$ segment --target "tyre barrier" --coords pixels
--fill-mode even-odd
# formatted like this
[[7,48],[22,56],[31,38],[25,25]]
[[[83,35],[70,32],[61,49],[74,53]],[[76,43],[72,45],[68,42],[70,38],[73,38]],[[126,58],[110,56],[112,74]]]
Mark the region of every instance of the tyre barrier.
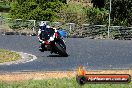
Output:
[[13,32],[0,32],[0,35],[17,35],[30,36],[37,36],[37,34],[35,33],[25,33]]

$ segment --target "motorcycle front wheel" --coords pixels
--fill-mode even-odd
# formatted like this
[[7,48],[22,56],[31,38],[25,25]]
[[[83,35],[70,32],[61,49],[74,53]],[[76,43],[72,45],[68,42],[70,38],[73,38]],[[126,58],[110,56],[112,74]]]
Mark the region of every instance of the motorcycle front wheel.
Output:
[[57,51],[59,55],[66,57],[69,55],[67,53],[64,45],[58,42],[55,42],[56,48]]

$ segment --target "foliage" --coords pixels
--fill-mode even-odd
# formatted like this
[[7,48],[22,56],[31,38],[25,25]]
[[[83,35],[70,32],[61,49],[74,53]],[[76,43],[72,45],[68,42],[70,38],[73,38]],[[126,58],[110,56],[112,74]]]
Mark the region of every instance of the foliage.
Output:
[[[128,26],[132,26],[132,0],[112,0],[112,5],[111,20],[113,25],[121,25]],[[106,0],[106,3],[105,8],[108,9],[109,9],[109,0]]]
[[[84,23],[97,24],[108,24],[108,19],[109,1],[111,0],[92,0],[92,1],[94,4],[95,8],[93,8],[87,7],[80,3],[81,4],[74,3],[70,3],[66,4],[66,0],[1,0],[4,2],[8,3],[7,5],[3,5],[5,6],[0,5],[0,9],[4,7],[5,8],[9,8],[9,4],[10,6],[11,8],[10,12],[11,17],[15,19],[22,19],[29,20],[27,19],[34,20],[44,20],[53,21],[70,22],[80,24]],[[111,24],[113,25],[117,25],[132,26],[132,0],[112,0],[112,5],[111,20]],[[105,7],[104,5],[105,2]],[[103,9],[101,8],[104,7]],[[102,1],[102,5],[101,3]]]
[[0,12],[8,12],[10,10],[10,6],[9,5],[7,2],[0,2]]
[[63,3],[58,0],[17,0],[17,2],[13,2],[11,5],[11,12],[10,10],[12,18],[16,18],[14,19],[19,18],[24,19],[26,20],[28,19],[32,20],[30,19],[35,20],[45,20],[54,21],[56,17],[56,15],[60,10],[60,9],[63,4]]
[[95,7],[100,8],[100,9],[104,7],[105,1],[106,0],[92,0],[91,2],[93,3],[93,7]]
[[100,25],[103,24],[101,25],[106,24],[107,24],[108,20],[107,21],[108,17],[107,10],[103,8],[102,9],[96,8],[88,8],[87,11],[88,22],[91,24],[93,24],[98,25],[96,24]]
[[85,23],[86,21],[86,8],[85,10],[86,7],[80,4],[67,4],[69,5],[65,5],[61,11],[62,12],[58,14],[61,19],[61,21],[66,22],[74,23],[79,24]]

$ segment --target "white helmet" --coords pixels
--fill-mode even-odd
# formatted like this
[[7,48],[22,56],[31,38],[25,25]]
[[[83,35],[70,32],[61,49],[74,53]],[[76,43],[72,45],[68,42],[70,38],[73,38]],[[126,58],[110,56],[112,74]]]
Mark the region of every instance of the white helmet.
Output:
[[46,24],[46,22],[44,21],[40,21],[39,24],[39,26],[45,26]]

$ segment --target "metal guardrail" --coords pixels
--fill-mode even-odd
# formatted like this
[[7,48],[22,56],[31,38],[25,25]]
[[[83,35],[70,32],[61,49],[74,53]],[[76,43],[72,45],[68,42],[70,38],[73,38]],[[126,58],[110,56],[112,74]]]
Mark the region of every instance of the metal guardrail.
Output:
[[[102,39],[107,38],[107,29],[108,29],[107,25],[96,25],[86,24],[78,25],[74,23],[66,23],[56,22],[44,21],[49,25],[57,27],[61,27],[63,29],[67,32],[68,36],[79,37],[79,36],[83,37],[96,38]],[[29,31],[33,33],[37,33],[38,28],[38,24],[39,22],[35,20],[27,20],[25,21],[21,19],[15,19],[15,20],[10,18],[6,18],[6,19],[2,17],[0,17],[0,31],[2,31],[2,29],[5,29],[4,32],[10,32],[8,29],[11,29],[11,32],[15,32],[20,32],[24,34],[27,31]],[[110,26],[110,38],[115,39],[130,39],[128,40],[132,39],[132,27],[116,26]]]

